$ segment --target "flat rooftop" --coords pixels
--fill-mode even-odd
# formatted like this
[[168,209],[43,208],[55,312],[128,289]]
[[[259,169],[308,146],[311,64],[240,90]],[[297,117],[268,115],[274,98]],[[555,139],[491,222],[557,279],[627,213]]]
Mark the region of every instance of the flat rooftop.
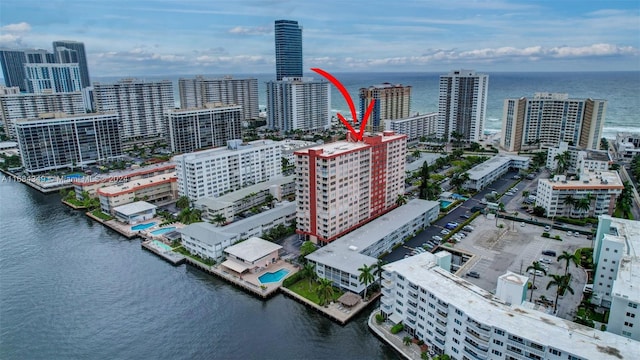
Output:
[[318,156],[322,156],[336,155],[346,153],[356,150],[369,148],[370,146],[361,141],[357,142],[340,141],[336,142],[314,146],[296,151],[295,150],[295,154],[308,154],[311,149],[317,151],[322,150],[322,154]]
[[268,224],[284,216],[296,213],[296,203],[284,201],[278,204],[272,209],[260,213],[244,219],[235,222],[220,228],[225,232],[240,234],[246,233],[249,230],[255,228],[259,224]]
[[226,155],[231,154],[235,154],[254,150],[258,150],[264,147],[269,147],[279,145],[279,142],[271,140],[258,140],[245,143],[243,143],[236,148],[238,149],[231,149],[227,146],[188,153],[174,156],[172,161],[180,161],[183,159],[187,161]]
[[112,208],[114,211],[122,214],[126,216],[133,215],[142,212],[155,209],[157,208],[157,206],[143,201],[140,201]]
[[601,189],[623,189],[624,187],[622,182],[617,172],[615,171],[599,171],[593,172],[589,171],[580,175],[580,180],[567,180],[562,176],[556,177],[556,179],[540,179],[538,183],[545,184],[549,184],[554,190],[571,189],[592,189],[596,190]]
[[204,222],[199,222],[188,225],[183,228],[175,230],[180,233],[185,235],[199,240],[209,245],[214,246],[223,242],[233,237],[235,234],[227,232],[220,230],[223,229],[212,224]]
[[640,293],[637,288],[640,288],[640,221],[627,220],[613,217],[609,217],[611,220],[610,228],[615,228],[614,234],[604,234],[609,240],[613,238],[624,244],[624,252],[618,269],[618,273],[613,285],[612,295],[618,296],[629,299],[636,302],[640,302]]
[[510,306],[491,293],[476,286],[438,267],[429,254],[419,254],[384,266],[385,270],[403,275],[409,281],[426,289],[479,322],[496,327],[540,344],[571,352],[575,355],[585,358],[610,359],[634,359],[638,352],[638,342],[624,337],[597,330],[532,309],[527,304],[523,305]]
[[290,176],[286,176],[255,184],[248,187],[237,190],[219,197],[204,197],[199,199],[195,202],[196,206],[203,206],[203,205],[212,210],[220,210],[233,205],[236,202],[244,198],[253,193],[256,193],[267,189],[272,186],[280,186],[285,184],[294,182],[296,178],[292,175]]
[[307,259],[327,265],[353,274],[359,272],[356,270],[364,264],[370,265],[376,263],[377,259],[368,255],[362,254],[367,249],[382,239],[408,223],[412,222],[418,214],[429,211],[435,207],[439,209],[440,203],[436,201],[431,201],[418,199],[414,199],[399,207],[385,214],[349,233],[320,248],[307,256]]
[[517,156],[513,156],[497,155],[482,163],[475,166],[466,172],[470,175],[470,179],[478,180],[484,177],[513,160],[516,161],[526,161],[530,159],[527,157]]
[[282,246],[257,237],[253,237],[234,245],[227,247],[224,252],[242,259],[246,262],[250,262],[252,263],[275,251],[281,250]]
[[134,191],[138,189],[156,185],[164,184],[173,181],[177,181],[176,173],[174,172],[162,174],[147,178],[133,180],[125,183],[104,187],[97,190],[98,193],[102,195],[111,196],[123,193]]
[[176,164],[168,161],[147,166],[118,171],[111,171],[108,173],[87,175],[81,178],[72,180],[73,184],[82,185],[87,185],[91,183],[104,182],[112,182],[135,176],[140,176],[158,171],[162,171],[175,170]]

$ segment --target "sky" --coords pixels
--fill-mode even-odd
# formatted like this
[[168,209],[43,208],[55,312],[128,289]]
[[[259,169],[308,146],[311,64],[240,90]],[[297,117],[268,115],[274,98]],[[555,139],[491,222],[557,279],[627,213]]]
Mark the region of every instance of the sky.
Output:
[[178,74],[234,74],[275,73],[273,21],[280,19],[296,20],[303,28],[303,50],[305,71],[317,66],[331,72],[440,72],[463,68],[481,71],[591,71],[640,70],[640,0],[540,0],[536,1],[492,0],[359,1],[337,0],[305,1],[261,0],[1,0],[0,5],[0,48],[51,48],[54,40],[73,40],[85,42],[91,76],[126,76]]

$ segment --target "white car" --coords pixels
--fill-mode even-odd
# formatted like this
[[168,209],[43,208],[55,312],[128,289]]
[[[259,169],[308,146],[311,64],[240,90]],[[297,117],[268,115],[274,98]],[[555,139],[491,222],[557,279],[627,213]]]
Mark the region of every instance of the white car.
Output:
[[432,239],[437,241],[441,241],[443,240],[442,237],[435,235],[436,236],[432,236]]
[[447,235],[451,232],[449,230],[445,229],[444,228],[441,232],[441,234],[446,235]]
[[547,264],[551,264],[552,262],[552,261],[546,258],[540,258],[539,261],[540,263]]
[[[543,272],[539,270],[535,270],[535,275],[538,276],[544,276],[544,273]],[[530,274],[534,274],[534,270],[532,269],[527,272]]]

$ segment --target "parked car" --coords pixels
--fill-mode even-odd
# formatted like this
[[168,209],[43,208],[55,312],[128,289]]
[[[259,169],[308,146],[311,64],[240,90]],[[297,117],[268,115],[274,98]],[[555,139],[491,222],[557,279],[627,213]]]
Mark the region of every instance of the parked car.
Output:
[[467,225],[463,227],[462,230],[467,231],[473,231],[474,229],[474,227],[469,225]]
[[[535,275],[538,276],[544,276],[544,273],[540,270],[535,270]],[[534,274],[534,270],[532,268],[528,273],[533,275]]]
[[440,233],[444,235],[448,235],[450,232],[450,231],[446,229],[442,229]]
[[465,219],[469,219],[470,217],[471,216],[464,214],[466,215],[461,215],[460,217]]
[[438,241],[442,241],[443,239],[442,237],[435,235],[431,237],[433,238],[431,239]]
[[480,278],[480,274],[477,272],[475,271],[471,271],[467,273],[467,276],[474,278]]
[[523,227],[527,226],[526,225],[526,223],[525,222],[521,222],[520,226]]
[[542,253],[543,255],[555,257],[557,256],[556,252],[552,250],[543,250]]
[[544,231],[547,232],[551,230],[551,227],[547,225],[547,226],[544,227]]
[[541,263],[546,264],[550,264],[553,262],[549,259],[545,258],[540,258],[539,261]]

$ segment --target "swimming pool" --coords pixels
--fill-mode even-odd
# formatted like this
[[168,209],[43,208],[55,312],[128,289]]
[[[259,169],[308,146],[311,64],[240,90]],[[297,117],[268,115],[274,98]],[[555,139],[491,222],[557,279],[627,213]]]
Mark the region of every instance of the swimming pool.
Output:
[[283,268],[275,272],[269,272],[262,275],[258,278],[260,282],[264,284],[267,283],[273,283],[281,281],[290,271],[286,269]]
[[451,201],[445,200],[440,200],[441,205],[441,209],[445,209],[449,207],[452,203]]
[[172,249],[171,247],[159,241],[155,240],[153,240],[152,243],[157,247],[165,251],[171,251]]
[[152,222],[150,223],[140,224],[132,226],[131,229],[132,231],[136,231],[143,230],[147,229],[156,225],[156,222]]
[[161,235],[168,232],[172,231],[176,229],[175,227],[167,227],[163,228],[152,231],[151,232],[152,235]]
[[66,179],[76,179],[84,177],[85,176],[81,173],[73,173],[65,176]]

